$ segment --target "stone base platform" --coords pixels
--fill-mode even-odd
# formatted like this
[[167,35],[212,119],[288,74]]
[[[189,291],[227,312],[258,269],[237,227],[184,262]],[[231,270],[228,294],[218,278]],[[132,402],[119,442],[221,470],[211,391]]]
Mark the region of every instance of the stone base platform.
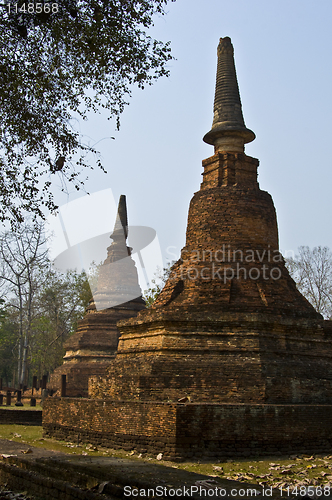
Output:
[[[22,447],[26,450],[28,445],[0,439],[0,498],[6,498],[1,495],[1,487],[10,488],[15,491],[26,490],[40,500],[114,500],[142,498],[158,498],[162,500],[168,500],[173,497],[184,497],[199,500],[210,497],[215,498],[230,497],[235,500],[251,500],[258,495],[261,499],[267,491],[260,485],[240,481],[228,480],[221,477],[213,477],[146,460],[141,460],[133,457],[130,459],[102,456],[67,455],[41,448],[31,447],[32,453],[21,456]],[[271,499],[280,500],[280,491],[269,489]],[[21,494],[14,497],[22,499]],[[221,491],[216,494],[216,488]],[[324,500],[331,497],[324,496]]]
[[332,453],[332,405],[314,405],[296,404],[292,405],[254,404],[180,403],[99,400],[64,398],[47,398],[43,408],[43,428],[46,436],[73,441],[81,440],[101,446],[126,449],[156,454],[163,453],[163,458],[177,460],[203,457],[207,458],[240,457],[294,453]]

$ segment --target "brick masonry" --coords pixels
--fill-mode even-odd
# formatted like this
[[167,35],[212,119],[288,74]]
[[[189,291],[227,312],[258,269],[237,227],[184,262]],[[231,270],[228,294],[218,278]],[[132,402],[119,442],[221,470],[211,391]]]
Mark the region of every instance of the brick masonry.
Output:
[[133,301],[125,304],[99,311],[93,309],[92,312],[88,310],[84,318],[79,324],[76,332],[65,345],[66,351],[63,364],[54,371],[50,378],[48,388],[59,392],[61,385],[61,377],[64,373],[67,377],[66,390],[67,395],[73,397],[88,397],[88,379],[93,375],[104,375],[110,363],[115,357],[118,344],[119,333],[116,324],[120,319],[129,318],[136,314],[140,310],[144,307],[141,300]]
[[25,410],[3,409],[0,408],[0,424],[4,425],[7,424],[27,425],[38,426],[42,425],[42,410]]
[[298,452],[309,453],[330,452],[332,443],[332,405],[284,405],[189,403],[185,404],[173,403],[124,401],[120,402],[96,400],[64,399],[49,399],[45,403],[43,418],[44,435],[77,442],[77,439],[104,447],[119,448],[154,454],[163,453],[164,458],[177,459],[196,457],[217,457],[265,455],[277,452],[282,453]]
[[218,322],[174,322],[161,321],[142,325],[144,332],[124,334],[122,338],[127,346],[125,354],[115,360],[109,369],[109,376],[104,378],[92,377],[90,381],[90,395],[94,398],[110,398],[116,400],[125,400],[158,401],[170,401],[177,402],[179,398],[188,397],[195,402],[286,403],[328,403],[332,401],[332,359],[331,322],[323,323],[323,327],[316,333],[316,323],[285,320],[282,324],[279,318],[264,317],[257,315],[248,317],[230,314]]
[[[200,190],[192,199],[189,211],[186,244],[180,260],[173,266],[171,275],[156,302],[149,310],[139,312],[137,317],[117,323],[121,334],[116,358],[110,366],[106,377],[93,377],[90,381],[90,397],[107,397],[117,400],[136,400],[175,401],[187,395],[195,402],[284,403],[332,403],[332,322],[325,321],[299,292],[288,272],[278,248],[278,235],[275,210],[270,195],[259,189],[253,170],[257,169],[258,161],[240,153],[218,153],[203,162],[206,174]],[[251,270],[262,270],[263,265],[268,276],[250,277]],[[250,175],[241,183],[237,181],[247,170]],[[219,174],[209,180],[212,171]],[[273,271],[279,278],[268,275]],[[224,174],[227,169],[234,174]]]

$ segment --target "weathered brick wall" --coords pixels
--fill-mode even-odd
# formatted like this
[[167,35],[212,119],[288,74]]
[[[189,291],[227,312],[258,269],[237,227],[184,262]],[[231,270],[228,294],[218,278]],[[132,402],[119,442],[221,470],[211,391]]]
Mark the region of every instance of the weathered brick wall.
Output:
[[93,398],[109,398],[114,400],[171,401],[176,402],[184,396],[189,396],[193,402],[248,403],[277,403],[332,404],[332,336],[329,328],[316,329],[316,323],[308,320],[282,321],[278,318],[255,316],[251,315],[251,321],[243,314],[241,318],[225,315],[222,321],[182,321],[173,319],[172,323],[162,322],[144,325],[144,333],[126,326],[126,333],[120,339],[118,356],[110,366],[107,377],[94,377],[90,379],[89,395]]
[[61,378],[63,374],[66,375],[66,395],[70,397],[88,397],[88,384],[89,378],[93,375],[101,375],[105,374],[111,360],[107,363],[95,363],[86,361],[78,362],[77,360],[72,362],[66,362],[54,371],[50,378],[50,383],[48,384],[48,388],[54,391],[59,397],[61,393]]
[[[203,405],[187,404],[179,408],[177,415],[177,443],[180,448],[182,442],[185,448],[189,445],[192,452],[196,447],[207,449],[212,456],[218,453],[227,456],[239,455],[244,456],[277,452],[286,453],[295,452],[309,453],[332,452],[332,405]],[[181,453],[179,448],[177,453]]]
[[27,425],[42,426],[42,410],[25,410],[3,409],[0,408],[0,424],[10,424]]
[[332,405],[296,405],[194,404],[159,403],[145,402],[119,402],[63,398],[61,399],[48,399],[44,406],[43,427],[46,435],[64,439],[74,440],[78,439],[107,447],[130,449],[155,454],[162,452],[167,458],[178,458],[206,456],[217,457],[258,455],[279,451],[284,453],[295,452],[311,453],[316,452],[332,452]]
[[43,427],[46,434],[60,439],[64,438],[77,441],[78,437],[83,440],[105,446],[112,446],[132,449],[137,441],[144,450],[152,451],[159,447],[171,453],[174,447],[176,431],[176,405],[170,405],[162,403],[156,404],[132,402],[117,402],[85,399],[63,398],[49,398],[44,402],[43,413]]
[[235,185],[244,187],[246,186],[258,188],[257,175],[257,168],[259,164],[258,159],[250,157],[242,153],[234,153],[218,152],[214,155],[206,159],[202,162],[204,168],[203,179],[201,186],[201,190],[224,186],[233,186]]
[[[160,306],[170,313],[180,306],[183,310],[190,306],[203,314],[219,306],[219,312],[233,311],[269,314],[320,317],[297,289],[285,266],[284,261],[278,250],[278,235],[275,211],[272,200],[269,194],[258,189],[244,189],[236,187],[225,187],[198,191],[191,201],[188,219],[186,246],[182,249],[181,258],[174,266],[170,278],[150,312],[140,314],[139,318],[150,317]],[[183,284],[179,290],[179,282]]]

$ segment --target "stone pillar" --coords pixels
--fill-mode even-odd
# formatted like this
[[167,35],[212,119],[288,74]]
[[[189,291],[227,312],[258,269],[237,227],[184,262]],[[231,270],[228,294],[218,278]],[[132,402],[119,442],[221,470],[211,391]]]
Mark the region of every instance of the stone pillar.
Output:
[[66,397],[66,374],[63,374],[61,377],[61,397]]
[[6,405],[9,406],[11,405],[11,393],[8,389],[6,396]]
[[41,394],[41,405],[43,405],[44,400],[48,397],[49,393],[48,395],[48,390],[46,389],[42,389]]
[[23,391],[19,390],[17,392],[17,400],[15,404],[15,406],[23,406],[23,404],[21,400],[22,392]]
[[37,389],[37,376],[33,376],[32,386],[32,390],[31,394],[33,397],[34,389]]

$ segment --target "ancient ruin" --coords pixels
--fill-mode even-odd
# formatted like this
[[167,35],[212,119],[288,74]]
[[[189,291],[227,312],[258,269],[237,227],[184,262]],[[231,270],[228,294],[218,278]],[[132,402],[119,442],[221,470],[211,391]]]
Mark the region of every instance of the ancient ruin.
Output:
[[[76,413],[74,417],[68,411],[68,401],[49,401],[43,426],[48,434],[61,437],[79,434],[81,438],[116,446],[163,453],[165,457],[178,458],[197,456],[227,456],[290,451],[306,452],[329,451],[332,444],[332,323],[323,319],[297,289],[285,266],[284,259],[279,251],[276,215],[271,196],[260,189],[257,179],[258,160],[244,154],[244,145],[255,139],[255,134],[244,124],[230,37],[221,38],[218,48],[218,61],[213,124],[203,141],[214,146],[214,155],[203,161],[203,182],[190,203],[185,247],[162,292],[153,306],[130,319],[119,321],[118,326],[121,334],[116,358],[109,366],[106,377],[93,377],[90,381],[89,399],[74,404]],[[51,412],[56,403],[59,414],[56,419]]]
[[57,368],[51,376],[49,388],[55,390],[59,395],[61,387],[61,376],[66,374],[66,395],[73,397],[88,397],[88,379],[94,375],[103,375],[111,362],[114,358],[117,350],[119,334],[116,324],[119,320],[129,318],[137,314],[137,312],[145,308],[145,303],[141,296],[136,267],[131,257],[131,249],[127,245],[128,227],[126,203],[126,199],[123,194],[119,199],[118,211],[114,229],[110,237],[114,241],[107,249],[107,257],[99,269],[97,286],[86,312],[85,317],[79,322],[77,330],[64,345],[66,352],[63,365]]

